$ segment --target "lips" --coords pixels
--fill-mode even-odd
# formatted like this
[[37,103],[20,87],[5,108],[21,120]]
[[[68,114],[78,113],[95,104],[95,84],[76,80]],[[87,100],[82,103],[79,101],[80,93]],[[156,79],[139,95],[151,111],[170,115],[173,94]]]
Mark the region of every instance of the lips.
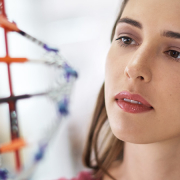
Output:
[[150,103],[149,103],[141,96],[137,94],[132,94],[127,91],[123,91],[121,92],[115,96],[115,101],[116,99],[117,104],[120,108],[126,112],[133,113],[139,113],[149,111],[153,109],[153,108]]

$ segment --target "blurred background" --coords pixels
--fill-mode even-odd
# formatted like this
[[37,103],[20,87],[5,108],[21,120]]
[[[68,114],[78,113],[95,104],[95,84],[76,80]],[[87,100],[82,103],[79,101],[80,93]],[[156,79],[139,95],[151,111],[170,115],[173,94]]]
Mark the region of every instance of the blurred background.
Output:
[[[53,180],[62,177],[70,178],[77,175],[79,171],[84,169],[81,159],[83,149],[90,122],[99,90],[104,80],[104,69],[106,57],[110,44],[110,39],[111,31],[117,15],[120,8],[121,0],[27,0],[5,0],[8,18],[16,22],[19,28],[40,40],[54,47],[59,48],[64,56],[68,61],[80,74],[73,91],[70,108],[70,114],[59,130],[58,134],[51,144],[44,159],[34,173],[33,180]],[[54,106],[47,97],[38,97],[30,99],[19,101],[17,105],[19,124],[22,136],[36,138],[41,136],[47,126],[56,115],[56,111]],[[52,78],[52,73],[47,66],[40,65],[35,63],[27,63],[23,64],[12,64],[11,68],[12,74],[14,95],[43,92],[49,88]],[[45,51],[25,38],[15,33],[9,33],[8,38],[10,53],[10,57],[26,57],[35,61],[43,57]],[[10,140],[8,104],[0,104],[0,143],[9,142]],[[0,63],[0,98],[9,96],[9,90],[6,64]],[[10,169],[14,169],[14,154],[9,153],[2,156],[2,164]],[[24,149],[21,155],[25,166],[32,156],[34,149],[30,147]],[[0,28],[0,57],[5,57],[5,52],[3,30],[4,29]]]

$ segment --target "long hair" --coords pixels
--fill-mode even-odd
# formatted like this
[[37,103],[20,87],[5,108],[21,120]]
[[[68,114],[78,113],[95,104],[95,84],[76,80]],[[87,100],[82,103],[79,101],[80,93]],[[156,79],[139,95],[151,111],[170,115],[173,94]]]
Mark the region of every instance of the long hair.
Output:
[[[109,124],[105,105],[104,90],[104,84],[103,84],[100,90],[95,109],[93,116],[92,121],[86,143],[83,155],[83,162],[86,167],[93,169],[93,173],[95,177],[99,178],[103,176],[105,174],[115,180],[115,178],[108,172],[108,168],[109,168],[113,161],[124,158],[123,157],[123,141],[120,140],[115,137],[112,133]],[[129,0],[124,0],[122,4],[121,9],[115,22],[113,29],[112,28],[111,40],[112,42],[115,32],[116,26],[128,1]]]

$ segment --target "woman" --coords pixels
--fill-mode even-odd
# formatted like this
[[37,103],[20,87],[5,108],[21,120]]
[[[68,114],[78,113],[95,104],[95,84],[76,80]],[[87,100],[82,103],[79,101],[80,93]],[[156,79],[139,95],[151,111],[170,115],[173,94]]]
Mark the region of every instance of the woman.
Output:
[[[107,57],[106,63],[105,84],[102,88],[98,99],[84,154],[84,159],[85,165],[93,170],[93,178],[105,180],[115,179],[120,180],[180,180],[180,78],[180,0],[124,0],[121,11],[115,24],[112,34],[112,44]],[[81,175],[80,179],[87,179],[91,177],[87,175]]]

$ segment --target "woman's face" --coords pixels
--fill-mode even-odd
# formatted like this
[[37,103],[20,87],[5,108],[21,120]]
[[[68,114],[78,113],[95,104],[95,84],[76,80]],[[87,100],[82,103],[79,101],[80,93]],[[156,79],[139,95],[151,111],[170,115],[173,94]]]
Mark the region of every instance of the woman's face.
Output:
[[180,52],[180,0],[129,0],[117,25],[112,45],[108,54],[106,64],[105,87],[105,98],[108,117],[112,131],[116,137],[124,141],[135,143],[149,143],[161,141],[179,137],[180,139]]

